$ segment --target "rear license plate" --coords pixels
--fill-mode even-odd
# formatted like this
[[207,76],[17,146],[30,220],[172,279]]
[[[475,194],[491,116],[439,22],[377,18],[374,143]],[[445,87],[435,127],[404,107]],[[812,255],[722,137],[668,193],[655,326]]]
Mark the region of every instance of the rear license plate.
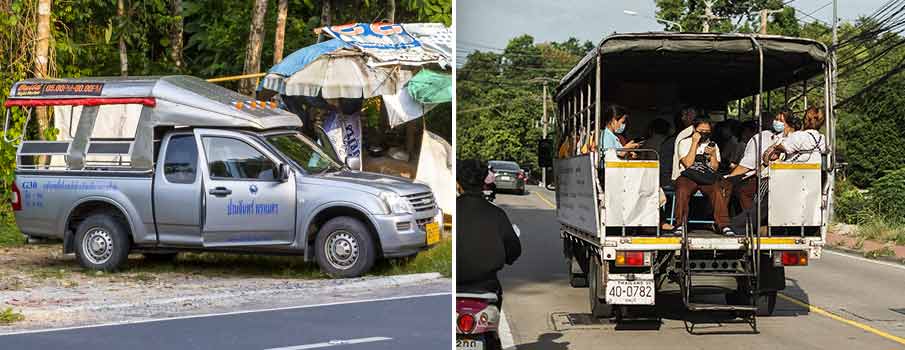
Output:
[[456,339],[456,350],[483,350],[484,348],[483,342],[479,340],[463,339]]
[[440,238],[440,233],[439,224],[435,222],[427,223],[425,227],[426,235],[426,244],[431,245],[439,242]]
[[512,178],[508,176],[500,176],[500,180],[503,181],[510,181]]
[[653,280],[637,280],[633,281],[619,280],[608,280],[606,288],[606,303],[613,305],[654,305],[655,301],[655,289]]

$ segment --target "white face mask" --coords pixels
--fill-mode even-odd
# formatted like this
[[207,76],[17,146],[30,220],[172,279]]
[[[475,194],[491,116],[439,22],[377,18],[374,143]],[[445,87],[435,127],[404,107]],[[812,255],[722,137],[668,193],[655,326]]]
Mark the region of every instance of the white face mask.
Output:
[[776,133],[780,133],[784,131],[785,124],[784,123],[780,121],[774,120],[773,123],[773,129]]
[[624,122],[623,124],[621,124],[619,128],[615,131],[616,134],[620,134],[624,132],[626,126]]

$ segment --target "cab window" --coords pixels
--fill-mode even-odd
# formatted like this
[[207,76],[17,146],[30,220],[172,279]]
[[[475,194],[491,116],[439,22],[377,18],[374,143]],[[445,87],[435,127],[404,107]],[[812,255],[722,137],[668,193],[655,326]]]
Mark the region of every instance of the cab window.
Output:
[[253,147],[246,143],[237,139],[222,137],[204,137],[203,142],[211,179],[256,180],[273,180],[277,179],[275,164],[263,154]]
[[188,184],[195,182],[198,156],[196,144],[194,135],[178,135],[170,138],[167,145],[164,163],[164,173],[166,180],[172,183]]

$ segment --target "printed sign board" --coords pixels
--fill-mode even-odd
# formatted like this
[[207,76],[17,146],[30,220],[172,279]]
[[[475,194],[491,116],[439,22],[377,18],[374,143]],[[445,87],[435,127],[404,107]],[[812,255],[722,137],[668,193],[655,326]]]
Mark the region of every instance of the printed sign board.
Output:
[[40,96],[100,96],[104,87],[104,83],[22,83],[17,86],[15,96],[19,97]]

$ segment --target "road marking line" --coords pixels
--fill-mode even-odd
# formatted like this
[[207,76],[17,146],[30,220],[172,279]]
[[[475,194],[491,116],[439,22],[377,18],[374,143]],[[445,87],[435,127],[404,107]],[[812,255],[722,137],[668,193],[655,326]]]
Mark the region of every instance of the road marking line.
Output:
[[823,251],[825,253],[829,253],[833,255],[841,256],[857,260],[876,264],[894,268],[905,270],[905,265],[898,264],[870,259],[850,254],[829,250],[832,248],[828,248]]
[[840,322],[845,323],[868,332],[872,333],[901,344],[905,345],[905,339],[882,331],[864,324],[841,317],[828,311],[822,309],[778,292],[777,296],[784,300],[788,301],[799,306],[807,308],[811,312],[819,314]]
[[514,338],[506,316],[505,312],[501,311],[500,315],[500,319],[499,336],[501,343],[501,348],[504,350],[514,349],[515,345]]
[[328,342],[317,343],[294,346],[266,349],[269,350],[299,350],[321,348],[343,345],[353,344],[357,344],[392,340],[392,338],[386,337],[369,337],[367,338],[361,338],[345,340],[332,340]]
[[554,204],[549,200],[547,199],[538,192],[534,192],[538,197],[552,208],[556,208],[555,204]]
[[18,331],[0,334],[0,338],[5,336],[63,331],[113,326],[139,324],[157,322],[188,319],[213,317],[265,312],[291,310],[351,304],[400,300],[439,296],[447,295],[451,295],[451,292],[440,292],[415,295],[368,299],[336,302],[306,305],[263,309],[204,314],[140,320],[132,320],[126,321],[105,323],[93,325],[78,326],[54,328]]

